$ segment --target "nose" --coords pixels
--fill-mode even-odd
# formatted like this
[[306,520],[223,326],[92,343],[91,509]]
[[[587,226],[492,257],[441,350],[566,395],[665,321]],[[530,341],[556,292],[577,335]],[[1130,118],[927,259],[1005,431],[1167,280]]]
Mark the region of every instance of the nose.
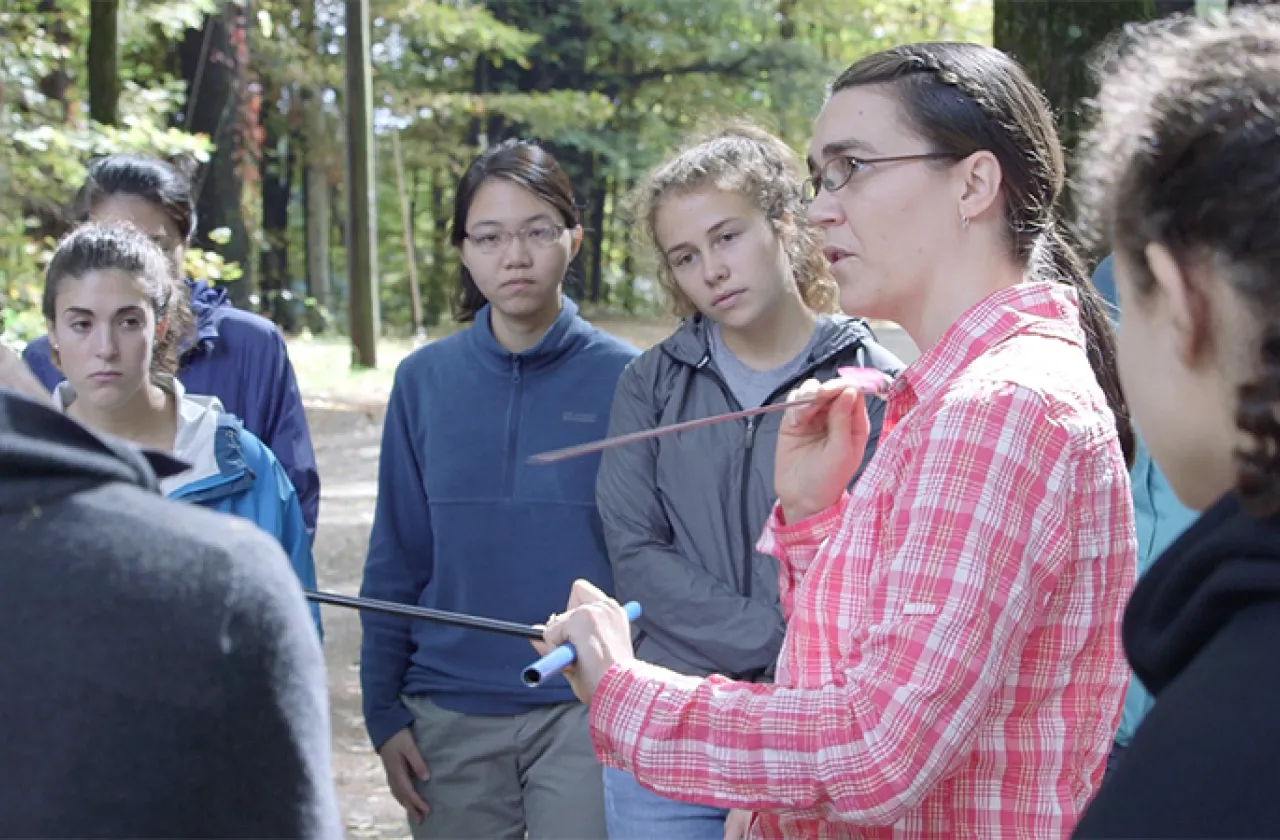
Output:
[[102,324],[95,329],[93,339],[93,350],[95,357],[104,360],[111,360],[115,358],[118,352],[118,341],[114,330],[110,325]]
[[531,262],[531,251],[524,235],[515,235],[511,239],[503,253],[504,266],[509,268],[518,267],[527,267]]
[[840,202],[832,192],[825,190],[820,190],[806,208],[806,215],[811,224],[821,227],[830,227],[839,225],[845,222],[845,215]]
[[704,281],[708,286],[713,288],[721,284],[728,278],[729,270],[726,262],[713,250],[705,256],[703,261],[704,275]]

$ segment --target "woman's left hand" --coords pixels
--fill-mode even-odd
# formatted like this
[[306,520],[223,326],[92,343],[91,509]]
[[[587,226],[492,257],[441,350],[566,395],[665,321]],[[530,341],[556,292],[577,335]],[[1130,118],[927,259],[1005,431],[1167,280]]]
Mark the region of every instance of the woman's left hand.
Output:
[[633,661],[635,657],[632,646],[630,623],[620,604],[586,580],[578,579],[573,585],[566,613],[554,616],[546,623],[543,641],[531,641],[541,656],[565,642],[572,643],[576,652],[576,662],[563,671],[578,698],[585,704],[589,704],[605,673],[613,664]]

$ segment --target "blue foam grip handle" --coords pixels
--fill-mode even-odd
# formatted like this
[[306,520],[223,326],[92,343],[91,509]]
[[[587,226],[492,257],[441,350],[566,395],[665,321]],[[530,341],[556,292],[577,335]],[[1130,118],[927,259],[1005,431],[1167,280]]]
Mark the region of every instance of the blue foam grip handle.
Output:
[[[534,662],[522,672],[522,680],[527,687],[537,687],[548,677],[559,672],[576,661],[576,652],[571,644],[566,643],[559,646],[543,657]],[[632,601],[622,606],[630,622],[634,622],[640,617],[642,610],[639,603]]]

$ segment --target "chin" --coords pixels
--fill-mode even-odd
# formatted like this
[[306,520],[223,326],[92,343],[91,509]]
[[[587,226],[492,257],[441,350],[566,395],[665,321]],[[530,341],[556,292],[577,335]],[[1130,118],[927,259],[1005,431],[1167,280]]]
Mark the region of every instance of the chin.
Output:
[[131,395],[120,383],[107,386],[96,385],[87,382],[80,385],[72,385],[77,401],[82,401],[92,406],[98,411],[103,413],[113,411],[126,403]]
[[849,316],[885,320],[895,320],[890,316],[884,313],[881,302],[875,295],[867,294],[866,288],[856,288],[842,284],[840,288],[839,301],[840,309]]
[[509,299],[495,305],[495,309],[499,310],[504,317],[518,319],[531,317],[556,307],[559,300],[558,296],[554,298],[519,298]]

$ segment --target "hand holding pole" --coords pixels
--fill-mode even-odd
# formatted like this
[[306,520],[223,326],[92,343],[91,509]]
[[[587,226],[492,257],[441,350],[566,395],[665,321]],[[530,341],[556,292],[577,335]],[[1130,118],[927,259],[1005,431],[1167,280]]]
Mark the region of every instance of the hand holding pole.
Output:
[[[522,674],[523,683],[529,687],[537,687],[545,679],[571,665],[576,661],[576,652],[571,643],[566,643],[559,646],[527,667]],[[642,610],[639,603],[632,601],[622,605],[628,619],[632,624],[641,616]]]

